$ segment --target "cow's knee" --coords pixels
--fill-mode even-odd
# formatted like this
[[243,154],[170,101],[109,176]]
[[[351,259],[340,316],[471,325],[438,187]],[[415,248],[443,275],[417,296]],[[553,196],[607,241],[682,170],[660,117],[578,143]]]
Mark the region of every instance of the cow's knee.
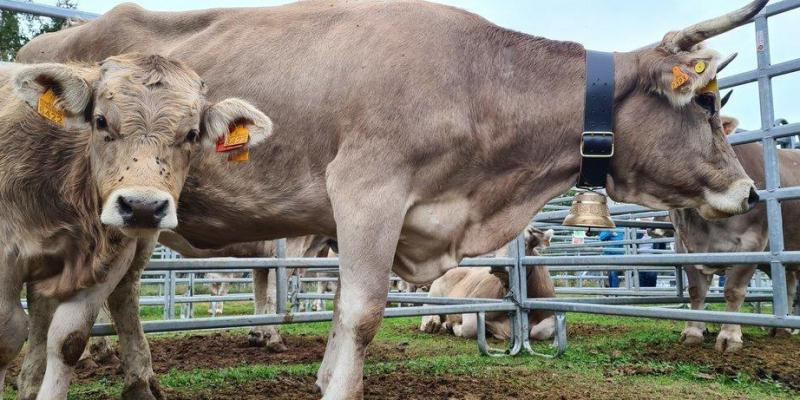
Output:
[[59,352],[64,364],[73,367],[77,364],[81,357],[88,342],[88,333],[81,330],[82,331],[74,331],[66,336],[61,343]]
[[530,339],[540,341],[551,339],[554,335],[555,331],[555,317],[551,316],[543,320],[537,324],[532,327],[530,331]]
[[477,316],[474,314],[462,314],[462,320],[460,324],[453,324],[453,333],[457,336],[467,338],[477,338]]

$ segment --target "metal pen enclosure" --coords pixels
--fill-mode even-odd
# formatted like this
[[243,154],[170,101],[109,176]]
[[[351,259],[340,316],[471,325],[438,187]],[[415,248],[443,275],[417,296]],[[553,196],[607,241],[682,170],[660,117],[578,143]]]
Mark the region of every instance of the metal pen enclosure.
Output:
[[[774,77],[800,71],[800,58],[771,65],[768,21],[771,17],[800,7],[800,0],[783,0],[768,5],[753,20],[756,39],[757,69],[720,79],[720,88],[726,88],[757,82],[759,95],[761,129],[731,135],[729,140],[733,145],[760,141],[763,145],[767,188],[758,192],[767,207],[769,240],[768,252],[742,253],[671,254],[665,251],[652,251],[634,255],[637,246],[648,241],[637,240],[626,230],[626,241],[618,243],[626,247],[626,255],[576,255],[593,245],[558,245],[553,247],[568,253],[561,256],[525,256],[522,234],[509,244],[509,257],[464,259],[460,267],[500,266],[509,268],[509,293],[505,299],[459,299],[426,297],[404,294],[390,294],[389,302],[424,304],[417,307],[386,308],[385,317],[392,317],[463,313],[477,313],[479,318],[478,346],[485,355],[512,355],[525,351],[535,353],[528,341],[527,311],[536,309],[556,311],[556,357],[566,350],[566,312],[574,312],[725,323],[746,324],[800,329],[800,316],[791,316],[786,293],[785,263],[800,263],[800,251],[785,251],[782,228],[781,201],[800,198],[800,187],[780,188],[776,144],[778,139],[800,134],[800,122],[773,126],[774,114],[772,83]],[[177,273],[241,270],[245,268],[273,268],[278,275],[278,299],[289,299],[287,268],[331,269],[338,266],[338,260],[315,258],[285,258],[286,241],[281,239],[277,258],[231,259],[154,259],[147,267],[147,271],[163,271],[165,289],[162,303],[151,299],[145,303],[165,304],[165,320],[144,322],[144,330],[150,332],[223,328],[331,320],[333,312],[295,312],[287,307],[287,301],[278,301],[278,314],[179,320],[172,320],[176,302],[190,303],[223,298],[206,296],[191,296],[187,299],[175,297]],[[731,263],[744,264],[768,264],[771,270],[773,291],[752,290],[747,301],[773,301],[773,315],[673,309],[668,307],[637,307],[633,305],[686,303],[682,266],[688,264],[722,265]],[[543,264],[556,271],[606,271],[610,269],[627,270],[625,290],[562,290],[561,293],[611,295],[616,297],[528,299],[525,282],[526,268]],[[508,350],[498,351],[488,348],[482,322],[486,312],[505,311],[511,315],[514,335]],[[0,0],[0,9],[51,17],[93,19],[95,14],[20,1]],[[639,287],[635,271],[646,266],[656,266],[662,270],[675,270],[675,290],[644,290]],[[650,217],[664,214],[633,205],[611,207],[618,226],[629,228],[653,227],[671,227],[669,223],[633,221],[633,217]],[[539,226],[555,228],[567,213],[566,207],[558,204],[571,198],[564,197],[552,200],[548,208],[533,219]],[[332,295],[311,295],[298,293],[299,279],[293,279],[292,301],[296,303],[304,299],[331,299]],[[94,336],[114,334],[111,324],[100,324],[93,329]],[[228,300],[245,300],[252,296],[232,295]],[[709,302],[725,301],[718,295],[709,297]],[[654,239],[651,243],[667,243],[668,239]]]

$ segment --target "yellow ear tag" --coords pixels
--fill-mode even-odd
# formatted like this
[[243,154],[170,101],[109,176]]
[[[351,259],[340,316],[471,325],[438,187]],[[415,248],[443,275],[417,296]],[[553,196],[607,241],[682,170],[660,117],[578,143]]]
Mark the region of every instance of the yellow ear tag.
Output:
[[58,126],[64,126],[64,113],[57,107],[56,102],[57,99],[55,94],[52,89],[49,89],[39,97],[37,108],[37,112],[44,117]]
[[230,162],[240,162],[249,161],[249,149],[245,149],[243,150],[233,154],[229,155],[228,160]]
[[706,86],[699,91],[699,93],[707,93],[712,92],[710,93],[715,93],[719,91],[719,87],[717,79],[715,78],[710,81]]
[[682,67],[675,65],[672,70],[673,74],[673,79],[671,85],[672,89],[674,90],[686,84],[690,79],[688,75],[680,68]]
[[696,73],[700,74],[704,72],[706,68],[706,65],[704,61],[700,60],[695,64],[694,69]]

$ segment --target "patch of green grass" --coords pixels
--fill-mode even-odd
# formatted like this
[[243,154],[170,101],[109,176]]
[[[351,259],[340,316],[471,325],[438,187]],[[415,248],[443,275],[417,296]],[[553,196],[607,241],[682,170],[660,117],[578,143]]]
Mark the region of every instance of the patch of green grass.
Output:
[[[568,325],[574,333],[600,328],[600,333],[571,337],[567,353],[559,359],[550,360],[528,355],[496,358],[479,356],[475,341],[441,334],[432,335],[418,332],[419,318],[399,318],[385,319],[375,339],[373,349],[404,348],[402,352],[395,351],[392,357],[374,359],[380,355],[377,349],[365,365],[365,374],[373,376],[387,376],[398,371],[424,375],[466,375],[490,377],[494,374],[556,374],[560,383],[610,388],[625,385],[641,390],[642,398],[798,398],[799,393],[788,389],[779,382],[755,377],[744,373],[734,376],[714,373],[708,366],[689,362],[666,362],[640,358],[634,349],[650,346],[662,347],[666,351],[676,344],[684,323],[672,321],[585,314],[568,314]],[[163,387],[172,391],[191,392],[231,386],[254,381],[268,381],[280,376],[315,376],[319,363],[288,364],[250,365],[219,369],[173,370],[159,377]],[[73,385],[69,399],[95,399],[119,396],[122,385],[120,379]],[[283,335],[327,338],[330,322],[303,323],[281,326]],[[250,313],[246,306],[230,302],[225,305],[225,313]],[[160,318],[163,310],[152,306],[153,310],[143,309],[143,315]],[[533,346],[538,352],[553,353],[549,343],[538,343]],[[745,332],[751,335],[766,335],[760,328],[746,327]],[[3,398],[14,398],[14,392],[7,388]],[[244,334],[245,328],[230,330],[233,334]],[[183,333],[158,335],[162,337],[188,335]],[[504,343],[493,341],[493,347],[505,347]]]

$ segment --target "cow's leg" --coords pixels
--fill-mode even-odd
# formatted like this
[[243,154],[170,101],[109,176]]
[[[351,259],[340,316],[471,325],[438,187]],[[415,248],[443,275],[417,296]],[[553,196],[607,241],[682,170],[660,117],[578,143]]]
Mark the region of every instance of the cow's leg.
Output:
[[[267,269],[253,269],[255,305],[255,314],[275,314],[277,309],[275,300],[276,296],[276,271]],[[285,345],[276,326],[269,325],[253,327],[249,334],[249,344],[252,346],[266,346],[269,351],[274,352],[283,352],[289,349]]]
[[[794,304],[795,298],[797,291],[797,271],[786,269],[786,281],[787,291],[788,309],[791,314],[794,310]],[[773,336],[785,336],[787,337],[792,335],[792,329],[786,328],[771,328],[769,333]]]
[[[227,295],[229,291],[231,285],[227,282],[223,282],[221,285],[218,295],[223,297]],[[217,308],[215,312],[215,315],[222,315],[224,310],[224,301],[221,300],[217,302]],[[229,275],[228,277],[225,277],[225,279],[229,279]]]
[[[454,335],[459,337],[470,338],[477,338],[477,315],[473,313],[468,313],[466,314],[462,314],[461,323],[455,323],[452,327]],[[494,333],[490,330],[490,334],[494,335]],[[489,325],[488,321],[486,325]]]
[[39,391],[45,371],[47,360],[47,336],[53,314],[58,305],[58,301],[54,299],[40,295],[33,290],[28,290],[27,296],[30,327],[28,338],[28,350],[26,354],[17,380],[18,390],[18,398],[25,400],[35,399]]
[[[436,333],[442,330],[444,319],[439,315],[429,315],[427,316],[423,316],[420,326],[420,331],[431,333]],[[431,285],[428,295],[430,297],[442,297],[447,295],[443,281],[436,279]]]
[[[690,306],[692,310],[702,310],[705,306],[705,300],[713,275],[707,275],[702,273],[699,269],[694,266],[688,266],[684,269],[686,273],[688,284],[688,291],[690,299]],[[681,335],[680,341],[685,345],[698,345],[702,344],[704,339],[705,322],[687,321],[684,329]]]
[[120,281],[126,274],[133,258],[135,246],[129,245],[120,250],[110,265],[106,280],[91,287],[83,290],[68,300],[60,304],[56,310],[48,332],[47,343],[47,366],[37,399],[61,399],[66,398],[74,367],[77,363],[88,341],[90,329],[96,319],[99,309]]
[[551,316],[546,318],[540,322],[532,326],[529,335],[530,339],[533,340],[542,341],[550,339],[554,336],[555,330],[555,316]]
[[340,263],[339,296],[333,317],[334,330],[317,377],[317,384],[324,393],[323,399],[359,399],[363,397],[363,364],[367,346],[372,340],[380,326],[387,299],[390,274],[404,216],[406,205],[405,184],[387,178],[371,179],[364,173],[353,174],[350,168],[342,168],[335,159],[327,168],[327,186],[337,225]]
[[[109,341],[106,336],[92,337],[89,344],[81,356],[80,362],[83,367],[90,368],[98,366],[96,365],[95,360],[104,363],[114,362],[116,357]],[[100,310],[96,323],[110,323],[111,319],[110,312],[105,304]]]
[[122,398],[126,400],[147,400],[164,399],[152,367],[151,352],[139,318],[139,282],[142,271],[149,259],[156,242],[141,240],[137,249],[137,253],[127,274],[108,298],[108,307],[119,338],[119,351],[125,375],[125,381]]
[[[213,296],[218,296],[221,285],[219,282],[214,282],[209,285],[210,291]],[[209,307],[208,312],[210,316],[216,317],[217,302],[215,301],[211,301]]]
[[4,381],[7,369],[16,357],[23,345],[28,334],[28,317],[23,309],[19,298],[22,288],[22,279],[19,273],[22,269],[18,267],[17,263],[9,261],[0,266],[0,321],[3,321],[0,325],[0,391],[4,390]]
[[[726,274],[727,279],[725,283],[724,294],[727,306],[726,310],[730,312],[738,312],[745,299],[748,284],[752,277],[756,269],[753,265],[736,265],[732,268],[729,268]],[[735,353],[743,347],[741,326],[736,324],[723,324],[717,337],[715,347],[718,352]]]

